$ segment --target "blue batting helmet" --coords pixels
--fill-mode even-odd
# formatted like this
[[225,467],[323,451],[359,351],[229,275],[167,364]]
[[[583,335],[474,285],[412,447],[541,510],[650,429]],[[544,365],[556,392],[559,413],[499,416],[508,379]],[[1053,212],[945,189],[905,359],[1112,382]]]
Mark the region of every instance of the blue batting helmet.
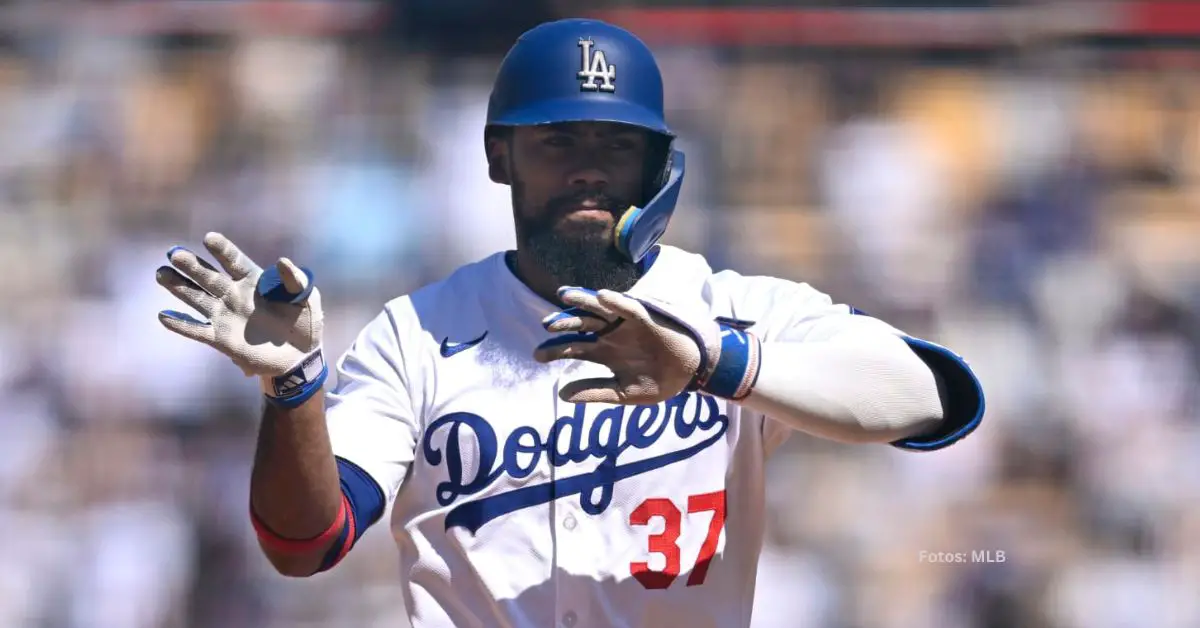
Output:
[[662,140],[652,160],[645,205],[630,207],[616,224],[615,242],[619,250],[633,261],[640,261],[664,233],[678,198],[684,172],[684,154],[671,148],[675,136],[664,119],[662,75],[648,46],[630,32],[602,21],[586,19],[566,19],[540,25],[523,34],[503,59],[489,100],[485,136],[494,128],[576,122],[609,122],[625,124],[647,130]]

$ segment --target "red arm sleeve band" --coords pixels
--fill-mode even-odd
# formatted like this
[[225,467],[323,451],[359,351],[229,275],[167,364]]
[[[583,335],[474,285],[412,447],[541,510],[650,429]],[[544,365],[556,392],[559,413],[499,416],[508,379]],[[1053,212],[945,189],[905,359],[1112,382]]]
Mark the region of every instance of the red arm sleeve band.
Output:
[[265,547],[274,551],[286,554],[302,554],[312,552],[324,547],[339,536],[345,526],[348,507],[347,501],[344,494],[339,504],[338,511],[331,525],[323,532],[315,537],[308,539],[290,539],[280,536],[265,525],[251,507],[250,512],[250,517],[257,536],[260,541]]

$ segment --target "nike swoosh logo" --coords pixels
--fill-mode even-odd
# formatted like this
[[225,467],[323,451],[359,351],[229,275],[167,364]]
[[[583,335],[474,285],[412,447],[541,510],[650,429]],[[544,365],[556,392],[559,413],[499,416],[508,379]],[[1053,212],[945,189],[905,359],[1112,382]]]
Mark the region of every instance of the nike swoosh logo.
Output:
[[489,332],[485,331],[481,336],[473,340],[457,343],[451,343],[447,336],[441,343],[440,351],[442,358],[448,358],[457,354],[478,344],[486,338]]

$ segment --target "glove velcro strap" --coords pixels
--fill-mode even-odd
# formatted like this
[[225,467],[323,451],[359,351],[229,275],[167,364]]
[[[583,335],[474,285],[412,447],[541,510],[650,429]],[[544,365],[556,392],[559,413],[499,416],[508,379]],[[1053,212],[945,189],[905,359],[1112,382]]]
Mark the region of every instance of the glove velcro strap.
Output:
[[328,374],[328,369],[321,349],[306,357],[301,363],[285,374],[268,379],[263,380],[264,396],[268,402],[279,407],[291,409],[299,406],[316,394],[320,392]]
[[719,359],[709,375],[698,383],[698,388],[702,391],[717,397],[739,401],[749,395],[757,379],[761,363],[761,342],[755,335],[734,326],[721,324],[721,350]]

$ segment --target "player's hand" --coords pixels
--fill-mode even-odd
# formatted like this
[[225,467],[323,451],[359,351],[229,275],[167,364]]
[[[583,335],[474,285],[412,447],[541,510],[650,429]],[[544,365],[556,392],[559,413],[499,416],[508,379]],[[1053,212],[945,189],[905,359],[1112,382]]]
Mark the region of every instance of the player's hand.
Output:
[[741,399],[749,392],[759,365],[759,344],[756,338],[739,327],[651,299],[607,290],[595,291],[565,286],[559,290],[559,297],[569,308],[549,316],[542,321],[544,328],[559,335],[539,345],[533,356],[541,362],[563,359],[584,360],[604,365],[613,372],[614,377],[582,379],[565,385],[559,393],[563,400],[576,403],[648,404],[665,401],[686,390],[697,390],[725,398]]
[[182,336],[211,346],[225,354],[248,376],[260,376],[267,399],[285,406],[296,406],[319,391],[327,373],[321,350],[323,319],[319,291],[314,287],[312,274],[283,257],[265,271],[220,233],[208,233],[203,244],[225,271],[220,271],[185,247],[173,247],[167,254],[170,265],[158,267],[156,281],[180,300],[200,313],[207,320],[199,320],[185,313],[171,310],[159,312],[158,318],[166,328]]

